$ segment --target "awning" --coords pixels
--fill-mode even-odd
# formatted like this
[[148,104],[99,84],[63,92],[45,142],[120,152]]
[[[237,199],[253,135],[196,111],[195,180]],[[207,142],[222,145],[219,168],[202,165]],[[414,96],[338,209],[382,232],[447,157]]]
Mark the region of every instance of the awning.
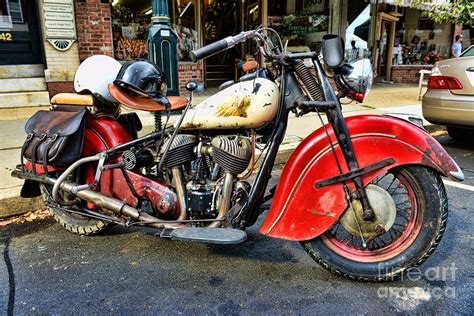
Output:
[[354,35],[358,36],[358,37],[367,42],[369,37],[369,32],[371,19],[367,19],[365,22],[355,27],[354,31]]
[[[384,3],[392,5],[407,7],[409,7],[410,6],[412,1],[410,0],[370,0],[370,2],[374,4],[377,3]],[[428,9],[433,5],[446,4],[450,3],[450,0],[429,0],[421,4],[421,8],[424,9]]]

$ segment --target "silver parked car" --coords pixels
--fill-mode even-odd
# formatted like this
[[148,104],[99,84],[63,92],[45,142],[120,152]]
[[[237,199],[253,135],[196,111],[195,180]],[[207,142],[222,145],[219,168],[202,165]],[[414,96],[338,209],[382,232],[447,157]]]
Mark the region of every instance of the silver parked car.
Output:
[[447,126],[448,132],[451,137],[458,139],[462,139],[471,138],[474,134],[474,46],[471,46],[462,53],[460,58],[450,59],[436,62],[432,70],[432,73],[428,80],[428,89],[422,100],[422,107],[423,115],[429,122]]

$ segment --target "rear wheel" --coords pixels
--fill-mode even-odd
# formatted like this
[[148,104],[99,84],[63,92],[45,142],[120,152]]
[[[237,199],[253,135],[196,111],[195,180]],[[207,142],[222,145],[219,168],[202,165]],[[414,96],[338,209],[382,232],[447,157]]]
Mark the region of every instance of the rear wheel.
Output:
[[94,235],[99,233],[108,227],[110,224],[102,220],[92,218],[75,213],[68,212],[65,208],[59,207],[54,201],[52,197],[52,186],[41,184],[41,190],[45,204],[49,212],[57,222],[67,230],[73,233],[81,235]]
[[440,176],[432,170],[421,166],[404,166],[390,170],[372,181],[371,186],[375,186],[389,194],[393,200],[394,209],[392,218],[386,222],[386,230],[379,235],[375,234],[371,237],[365,236],[367,246],[363,247],[361,235],[356,233],[350,228],[345,218],[352,209],[348,209],[344,215],[329,229],[322,235],[312,240],[302,242],[303,247],[312,258],[325,268],[338,275],[362,281],[387,281],[396,279],[409,269],[417,266],[424,262],[434,250],[439,243],[446,227],[448,211],[447,196]]

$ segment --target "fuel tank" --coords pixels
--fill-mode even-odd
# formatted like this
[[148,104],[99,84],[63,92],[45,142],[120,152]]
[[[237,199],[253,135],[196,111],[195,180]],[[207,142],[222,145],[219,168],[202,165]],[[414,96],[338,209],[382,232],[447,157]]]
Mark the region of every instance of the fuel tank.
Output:
[[204,101],[189,109],[183,120],[181,127],[182,130],[210,129],[247,129],[260,127],[273,120],[278,111],[279,99],[279,88],[273,81],[263,78],[255,78],[257,79],[237,83],[225,89],[210,97]]

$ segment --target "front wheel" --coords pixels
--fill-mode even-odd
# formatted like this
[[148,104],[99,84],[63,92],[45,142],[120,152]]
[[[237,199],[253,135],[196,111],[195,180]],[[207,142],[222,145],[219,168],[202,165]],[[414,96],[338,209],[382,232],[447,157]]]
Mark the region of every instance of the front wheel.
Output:
[[448,206],[446,192],[440,176],[433,170],[420,166],[403,166],[392,169],[373,180],[370,184],[386,191],[391,197],[395,206],[388,230],[383,233],[367,238],[365,248],[362,242],[361,234],[357,234],[344,220],[344,216],[353,209],[348,209],[337,222],[322,235],[312,240],[301,242],[307,253],[318,263],[333,273],[352,279],[363,281],[391,281],[401,276],[404,272],[421,264],[429,257],[439,243],[446,227],[448,212]]

